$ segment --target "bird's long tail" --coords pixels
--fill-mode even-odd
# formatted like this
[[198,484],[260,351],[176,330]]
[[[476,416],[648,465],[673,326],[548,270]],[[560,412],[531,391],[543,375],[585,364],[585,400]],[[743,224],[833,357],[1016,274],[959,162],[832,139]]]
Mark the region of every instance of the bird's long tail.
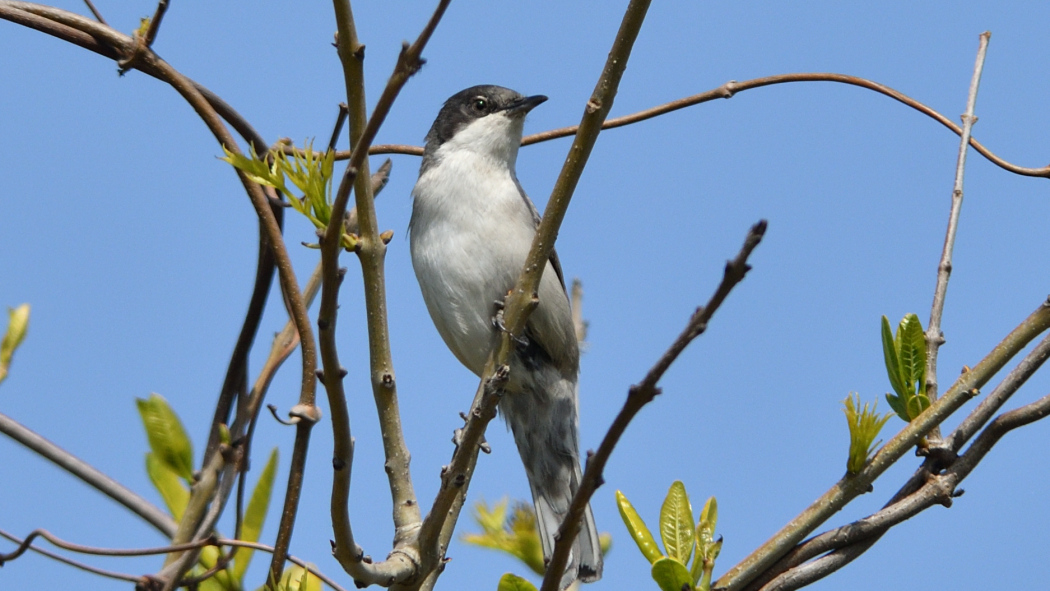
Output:
[[[565,379],[557,373],[534,369],[530,372],[517,372],[530,378],[506,393],[500,402],[500,409],[512,431],[528,477],[545,561],[549,561],[555,547],[555,537],[568,511],[573,495],[578,491],[582,475],[579,459],[575,380]],[[598,534],[590,506],[588,506],[559,587],[563,590],[574,581],[591,582],[601,578],[602,558]]]
[[[564,483],[569,486],[552,486],[542,490],[530,481],[540,538],[545,561],[549,561],[554,549],[556,535],[568,510],[572,497],[578,489],[582,475],[578,462],[574,461],[575,465],[569,481]],[[602,576],[602,557],[598,533],[589,504],[585,511],[579,534],[573,544],[570,556],[559,586],[563,590],[577,579],[586,582],[596,581]]]

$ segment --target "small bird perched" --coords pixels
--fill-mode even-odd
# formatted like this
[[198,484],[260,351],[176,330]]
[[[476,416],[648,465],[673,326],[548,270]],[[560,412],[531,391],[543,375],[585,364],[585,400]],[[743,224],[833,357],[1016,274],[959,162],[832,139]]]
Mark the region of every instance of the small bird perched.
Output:
[[[501,323],[495,320],[502,302],[520,275],[541,217],[517,180],[515,166],[526,114],[548,97],[524,96],[504,87],[485,85],[468,88],[447,99],[428,134],[418,180],[413,190],[413,207],[409,229],[412,261],[430,316],[448,347],[465,366],[479,376],[500,335]],[[579,364],[579,351],[560,264],[553,250],[539,284],[539,306],[534,310],[512,356],[508,381],[498,407],[512,432],[528,476],[545,560],[549,560],[555,543],[554,538],[581,479],[578,445],[577,383]],[[589,505],[561,583],[562,590],[577,579],[588,582],[600,579],[603,561],[592,513]]]

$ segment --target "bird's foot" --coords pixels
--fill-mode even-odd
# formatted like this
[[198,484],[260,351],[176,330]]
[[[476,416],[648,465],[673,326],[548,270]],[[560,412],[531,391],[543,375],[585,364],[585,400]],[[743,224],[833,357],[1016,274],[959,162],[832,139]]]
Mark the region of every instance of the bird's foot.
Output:
[[501,301],[494,301],[496,312],[492,319],[492,325],[500,331],[500,332],[507,333],[516,344],[522,347],[526,347],[530,344],[528,338],[523,335],[519,336],[513,334],[506,328],[504,320],[504,303]]

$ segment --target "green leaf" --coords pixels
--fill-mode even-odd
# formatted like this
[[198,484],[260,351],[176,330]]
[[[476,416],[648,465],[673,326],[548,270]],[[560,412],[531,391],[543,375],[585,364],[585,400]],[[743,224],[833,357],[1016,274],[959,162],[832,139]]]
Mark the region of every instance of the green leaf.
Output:
[[[311,576],[307,570],[302,567],[297,565],[292,565],[283,572],[280,583],[275,587],[281,591],[322,591],[321,581],[317,577]],[[267,591],[267,587],[263,585],[256,591]]]
[[926,347],[925,337],[919,318],[914,314],[907,314],[902,320],[898,328],[896,341],[899,345],[899,353],[901,365],[901,372],[906,384],[909,394],[916,392],[925,393]]
[[930,406],[930,399],[924,394],[912,396],[908,401],[908,414],[913,419],[917,417]]
[[[715,546],[714,533],[717,522],[717,503],[716,498],[712,496],[706,502],[702,510],[700,519],[696,527],[696,552],[691,569],[694,586],[699,582],[704,571],[704,564],[708,565],[707,572],[712,568],[714,559],[717,555],[717,550],[712,550]],[[721,542],[716,542],[720,549]]]
[[[201,582],[199,589],[202,591],[240,591],[241,587],[239,583],[232,581],[228,569],[220,569],[207,579]],[[207,546],[202,549],[198,559],[198,566],[193,569],[192,575],[200,575],[216,566],[221,555],[219,549],[214,546]]]
[[27,332],[30,313],[30,304],[23,304],[15,308],[8,308],[9,320],[8,327],[0,344],[0,382],[4,382],[14,353],[23,341]]
[[694,534],[693,515],[684,484],[680,481],[674,481],[671,486],[661,508],[660,521],[660,532],[668,557],[676,559],[683,565],[687,564],[693,550]]
[[884,355],[884,360],[889,380],[894,391],[900,396],[906,396],[906,389],[902,377],[900,365],[899,354],[890,326],[889,322],[886,316],[882,316],[881,329],[881,333]]
[[179,419],[163,397],[154,393],[147,399],[136,399],[137,404],[148,438],[150,446],[157,459],[166,464],[187,482],[193,482],[193,456],[191,443]]
[[652,564],[651,575],[653,579],[659,586],[662,591],[692,591],[693,587],[693,579],[688,569],[680,562],[670,557],[664,557]]
[[177,521],[181,520],[191,494],[177,473],[169,467],[167,463],[159,460],[153,452],[146,454],[146,470],[151,481],[160,494],[173,518]]
[[647,560],[653,563],[662,558],[663,554],[660,550],[652,534],[636,511],[623,493],[617,489],[616,498],[620,514],[630,534]]
[[705,506],[702,510],[699,524],[706,526],[712,536],[717,523],[718,516],[717,503],[716,499],[713,495],[705,502]]
[[235,591],[235,587],[228,586],[219,580],[217,576],[213,576],[200,582],[197,587],[199,591]]
[[892,410],[904,421],[910,422],[907,410],[901,398],[897,396],[887,393],[886,395],[886,399]]
[[536,591],[536,587],[532,583],[525,579],[510,573],[506,573],[501,577],[496,591]]
[[[240,534],[240,539],[245,541],[254,542],[258,541],[267,513],[278,462],[278,450],[274,447],[267,462],[260,475],[245,511]],[[243,582],[245,573],[253,555],[253,549],[243,547],[238,549],[233,561],[232,575],[239,583]]]

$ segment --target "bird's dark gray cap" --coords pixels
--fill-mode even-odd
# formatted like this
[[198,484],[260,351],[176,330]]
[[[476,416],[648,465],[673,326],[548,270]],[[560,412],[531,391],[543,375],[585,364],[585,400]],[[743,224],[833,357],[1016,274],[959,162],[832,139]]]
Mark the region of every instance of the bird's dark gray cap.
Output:
[[525,112],[545,101],[547,97],[540,95],[526,97],[515,91],[504,87],[493,85],[478,85],[460,91],[446,100],[425,139],[424,168],[431,155],[444,143],[452,138],[461,129],[471,122],[497,112],[518,109]]

